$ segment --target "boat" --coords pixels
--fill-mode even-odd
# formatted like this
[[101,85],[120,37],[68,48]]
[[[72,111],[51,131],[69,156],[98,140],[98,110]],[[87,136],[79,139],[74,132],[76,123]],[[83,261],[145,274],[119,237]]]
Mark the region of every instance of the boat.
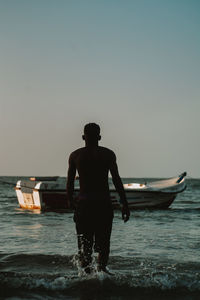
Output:
[[[58,177],[49,178],[41,177],[31,177],[31,180],[21,180],[17,181],[15,188],[20,207],[26,209],[37,209],[45,211],[50,210],[63,210],[71,211],[67,205],[66,194],[66,181]],[[184,191],[186,187],[185,176],[186,178],[186,171],[177,177],[145,183],[127,183],[123,184],[130,209],[147,209],[145,208],[154,209],[164,209],[170,206],[178,194]],[[119,196],[114,187],[114,186],[110,188],[110,196],[113,204],[113,208],[117,209],[121,208]],[[74,193],[75,199],[79,193],[79,187],[76,183]]]

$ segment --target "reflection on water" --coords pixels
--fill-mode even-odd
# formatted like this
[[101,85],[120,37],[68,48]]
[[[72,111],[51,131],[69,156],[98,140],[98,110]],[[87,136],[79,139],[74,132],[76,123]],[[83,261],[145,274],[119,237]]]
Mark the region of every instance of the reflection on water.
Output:
[[14,232],[16,236],[23,236],[32,237],[36,238],[39,237],[40,230],[43,226],[42,224],[36,223],[37,224],[27,225],[16,225],[14,229]]

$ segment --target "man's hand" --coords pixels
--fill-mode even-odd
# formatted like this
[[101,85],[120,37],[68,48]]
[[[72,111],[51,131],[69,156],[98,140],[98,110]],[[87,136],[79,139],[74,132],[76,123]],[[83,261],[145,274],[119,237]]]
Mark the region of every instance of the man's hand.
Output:
[[130,211],[128,205],[123,205],[122,208],[122,220],[123,218],[124,222],[127,222],[129,219],[130,215]]

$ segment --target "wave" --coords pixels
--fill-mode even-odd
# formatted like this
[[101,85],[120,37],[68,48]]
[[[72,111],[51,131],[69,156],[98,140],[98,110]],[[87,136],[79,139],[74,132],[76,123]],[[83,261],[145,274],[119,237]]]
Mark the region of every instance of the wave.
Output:
[[10,253],[6,254],[0,254],[0,271],[9,271],[11,270],[15,272],[27,272],[31,274],[42,272],[47,273],[57,272],[60,273],[65,273],[67,269],[68,270],[73,268],[74,270],[73,261],[73,256],[52,255],[40,254],[27,254],[23,253],[17,254],[13,253]]
[[120,299],[125,299],[131,295],[134,295],[134,299],[137,299],[136,295],[141,296],[141,294],[145,296],[152,297],[155,299],[160,299],[160,296],[167,296],[175,294],[181,296],[181,299],[185,299],[184,296],[189,295],[199,295],[200,288],[198,280],[185,275],[179,276],[159,273],[148,276],[139,277],[132,274],[127,274],[125,275],[119,274],[112,276],[101,274],[88,275],[84,277],[72,276],[67,275],[63,276],[56,274],[51,275],[43,274],[27,274],[12,272],[2,272],[0,275],[0,290],[4,292],[4,297],[7,293],[16,295],[16,291],[22,291],[26,294],[32,292],[41,295],[45,293],[48,293],[52,295],[58,293],[60,297],[54,297],[54,299],[61,299],[61,296],[68,295],[78,296],[84,299],[90,299],[92,294],[96,300],[101,295],[102,299],[106,299],[110,294],[113,300],[115,295]]
[[[184,296],[187,294],[194,295],[199,294],[200,290],[200,264],[196,263],[176,263],[172,261],[165,261],[153,260],[149,258],[128,258],[113,256],[110,259],[110,268],[115,275],[111,276],[101,272],[97,272],[95,268],[95,263],[92,264],[94,269],[91,275],[80,274],[80,270],[77,266],[77,260],[75,256],[48,255],[38,254],[20,254],[0,254],[0,290],[4,292],[4,298],[9,293],[19,291],[25,293],[46,293],[51,295],[59,292],[59,298],[54,295],[56,299],[60,299],[64,295],[73,295],[73,297],[88,294],[92,295],[95,294],[96,299],[102,299],[97,297],[102,294],[116,296],[121,296],[115,299],[128,299],[129,295],[150,294],[155,296],[160,294],[167,295],[174,293]],[[111,300],[116,298],[107,298]]]

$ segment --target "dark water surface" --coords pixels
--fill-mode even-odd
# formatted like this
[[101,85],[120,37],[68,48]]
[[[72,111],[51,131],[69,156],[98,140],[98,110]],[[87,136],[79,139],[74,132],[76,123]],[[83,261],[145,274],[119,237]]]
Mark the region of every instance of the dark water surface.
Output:
[[[179,195],[168,210],[148,210],[132,211],[130,220],[126,225],[122,222],[120,212],[116,210],[111,241],[111,250],[109,267],[115,275],[110,276],[95,272],[91,275],[80,276],[76,259],[77,247],[73,215],[64,213],[31,211],[20,209],[17,200],[13,186],[1,182],[4,181],[16,183],[17,177],[0,177],[0,299],[53,299],[92,300],[106,299],[110,300],[149,299],[174,299],[187,300],[200,299],[200,241],[199,237],[200,229],[200,179],[187,179],[187,190]],[[137,179],[129,179],[128,182],[137,182]]]

